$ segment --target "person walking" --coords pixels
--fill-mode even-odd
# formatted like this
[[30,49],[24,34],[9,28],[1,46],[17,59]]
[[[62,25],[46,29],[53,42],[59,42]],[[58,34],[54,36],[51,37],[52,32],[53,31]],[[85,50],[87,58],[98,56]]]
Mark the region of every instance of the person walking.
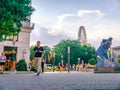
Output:
[[44,50],[42,46],[40,46],[41,42],[39,41],[37,41],[36,46],[34,49],[35,59],[35,61],[37,69],[37,77],[41,72],[41,65],[42,55],[44,54]]
[[68,70],[68,63],[67,62],[65,67],[67,72]]
[[6,57],[4,52],[2,52],[0,58],[0,74],[3,74],[4,67],[3,67],[5,64]]
[[73,64],[73,69],[72,67],[73,71],[76,71],[76,64]]
[[44,73],[44,68],[45,58],[43,56],[41,63],[42,73]]
[[78,62],[77,66],[77,70],[79,73],[80,69],[80,65],[81,66]]

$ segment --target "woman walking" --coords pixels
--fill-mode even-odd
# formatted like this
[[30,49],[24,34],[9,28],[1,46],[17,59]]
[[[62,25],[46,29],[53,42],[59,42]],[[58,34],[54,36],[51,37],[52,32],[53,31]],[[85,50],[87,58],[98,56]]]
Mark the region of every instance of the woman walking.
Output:
[[3,67],[5,64],[6,57],[4,51],[2,54],[1,52],[0,61],[0,74],[3,74],[4,67]]

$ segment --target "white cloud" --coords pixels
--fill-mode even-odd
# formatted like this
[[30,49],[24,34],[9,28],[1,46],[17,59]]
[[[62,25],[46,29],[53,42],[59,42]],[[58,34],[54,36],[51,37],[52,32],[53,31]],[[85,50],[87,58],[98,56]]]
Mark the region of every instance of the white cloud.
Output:
[[[89,43],[91,43],[93,46],[98,47],[100,43],[103,38],[113,37],[113,42],[112,46],[116,46],[120,45],[119,42],[120,42],[119,37],[120,39],[120,33],[119,28],[120,30],[120,24],[119,26],[120,23],[116,21],[117,22],[113,21],[107,20],[102,20],[101,22],[96,24],[93,26],[91,27],[93,28],[88,28],[87,30],[88,34],[86,35],[88,35],[88,39]],[[88,30],[92,29],[90,33]]]
[[[43,27],[38,24],[36,24],[35,28],[32,32],[31,34],[31,38],[30,41],[31,39],[30,43],[31,41],[30,45],[31,45],[35,44],[37,40],[40,40],[42,44],[42,45],[46,45],[51,46],[51,47],[59,42],[61,41],[59,40],[65,39],[70,37],[67,36],[63,34],[65,33],[60,33],[56,35],[52,34],[54,33],[49,33],[50,29],[50,28]],[[38,31],[39,31],[39,32],[38,33]]]
[[34,29],[31,35],[31,42],[35,41],[37,39],[41,40],[43,44],[50,45],[50,46],[54,45],[60,41],[60,40],[69,38],[76,39],[77,39],[78,31],[78,30],[81,25],[85,26],[85,27],[87,34],[88,38],[88,42],[92,45],[96,47],[98,47],[100,42],[103,38],[107,38],[111,36],[114,38],[113,41],[113,45],[117,45],[120,43],[118,43],[120,36],[119,37],[120,33],[119,31],[120,27],[120,23],[115,21],[108,20],[104,18],[103,20],[103,16],[106,14],[99,10],[77,10],[79,11],[73,14],[69,14],[69,13],[58,16],[58,22],[54,25],[50,27],[45,27],[41,26],[37,28]]
[[[57,24],[53,26],[50,32],[52,34],[56,35],[62,32],[62,33],[66,33],[66,35],[70,35],[70,37],[77,38],[77,34],[79,26],[83,25],[88,26],[86,25],[90,25],[90,26],[96,23],[100,20],[101,20],[101,19],[105,14],[98,10],[77,10],[79,11],[74,14],[64,14],[60,16],[58,16],[58,20]],[[85,16],[86,16],[87,14],[87,17],[82,17]]]
[[59,22],[62,22],[66,17],[75,16],[72,14],[64,14],[60,16],[56,16],[59,18]]
[[61,33],[62,27],[63,27],[63,23],[66,18],[74,16],[73,14],[64,14],[60,16],[56,16],[58,17],[58,21],[56,25],[52,26],[51,30],[48,32],[53,35],[57,35],[57,34]]
[[90,14],[95,15],[99,17],[102,17],[106,14],[103,13],[99,10],[79,10],[77,14],[77,15],[82,17],[86,15],[92,15]]

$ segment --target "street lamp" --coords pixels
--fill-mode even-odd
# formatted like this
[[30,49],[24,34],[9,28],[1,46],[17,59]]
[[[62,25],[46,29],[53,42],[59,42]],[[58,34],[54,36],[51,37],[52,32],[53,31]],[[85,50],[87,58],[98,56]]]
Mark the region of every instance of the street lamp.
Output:
[[78,64],[80,64],[80,58],[78,58]]
[[70,46],[68,46],[68,72],[70,72]]
[[61,62],[63,66],[63,55],[61,55]]
[[82,59],[82,65],[84,65],[84,61]]
[[53,54],[54,59],[53,62],[53,72],[54,72],[55,60],[55,51]]

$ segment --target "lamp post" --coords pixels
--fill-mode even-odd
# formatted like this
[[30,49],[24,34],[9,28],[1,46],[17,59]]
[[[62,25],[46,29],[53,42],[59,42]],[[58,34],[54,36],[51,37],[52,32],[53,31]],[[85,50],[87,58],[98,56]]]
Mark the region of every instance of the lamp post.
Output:
[[82,59],[82,65],[84,65],[84,61]]
[[55,51],[53,54],[54,59],[53,62],[53,71],[54,73],[54,69],[55,61]]
[[80,58],[78,58],[78,64],[80,64]]
[[63,66],[63,55],[61,55],[61,62]]
[[68,46],[68,72],[70,72],[70,46]]

